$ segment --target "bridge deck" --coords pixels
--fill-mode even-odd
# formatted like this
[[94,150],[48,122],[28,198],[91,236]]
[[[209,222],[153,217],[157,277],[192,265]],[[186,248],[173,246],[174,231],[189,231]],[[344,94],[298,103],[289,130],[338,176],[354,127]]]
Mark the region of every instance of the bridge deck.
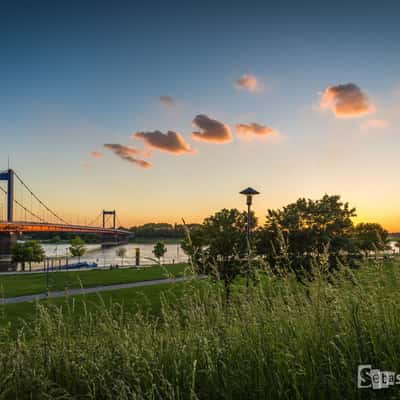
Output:
[[0,221],[0,232],[11,233],[18,233],[41,232],[59,232],[84,233],[105,234],[121,236],[127,236],[131,234],[131,232],[123,230],[95,227],[76,225],[68,225],[52,223],[19,222],[18,221],[12,222],[8,222]]

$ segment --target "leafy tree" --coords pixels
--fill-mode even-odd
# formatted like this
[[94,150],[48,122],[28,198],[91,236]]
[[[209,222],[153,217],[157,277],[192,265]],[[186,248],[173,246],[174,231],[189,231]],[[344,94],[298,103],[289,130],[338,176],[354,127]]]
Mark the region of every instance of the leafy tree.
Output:
[[154,247],[153,252],[154,256],[158,259],[159,264],[160,264],[160,260],[164,255],[167,251],[165,244],[162,242],[157,242]]
[[381,250],[385,250],[387,247],[388,233],[380,224],[374,223],[360,223],[354,227],[353,237],[356,245],[359,249],[367,254],[371,251]]
[[126,247],[119,247],[116,251],[117,258],[118,257],[120,257],[122,261],[122,267],[124,264],[124,259],[127,252],[127,251]]
[[84,240],[78,236],[74,238],[70,241],[69,253],[70,252],[72,256],[77,257],[78,257],[78,262],[80,262],[80,258],[85,254],[87,249],[86,249]]
[[37,241],[26,241],[28,242],[18,243],[13,247],[12,254],[12,258],[13,262],[20,263],[23,271],[25,271],[25,263],[28,262],[29,264],[29,269],[31,272],[31,262],[42,262],[45,257],[45,252],[41,244]]
[[[191,257],[192,262],[198,273],[202,273],[217,277],[223,281],[225,288],[227,301],[229,301],[230,291],[230,285],[237,276],[245,271],[245,269],[248,264],[247,260],[248,248],[246,236],[247,213],[234,209],[223,209],[204,220],[202,225],[190,231],[182,245],[183,250]],[[256,218],[252,215],[252,226],[256,226]]]
[[303,279],[306,274],[308,278],[312,277],[313,262],[327,263],[329,268],[338,268],[339,262],[354,261],[358,256],[352,240],[353,226],[351,218],[355,216],[355,209],[350,207],[348,203],[340,202],[340,196],[333,196],[325,195],[319,200],[314,201],[302,198],[282,209],[268,211],[264,227],[257,232],[257,251],[267,259],[273,271],[278,272],[283,268],[293,270],[299,279]]

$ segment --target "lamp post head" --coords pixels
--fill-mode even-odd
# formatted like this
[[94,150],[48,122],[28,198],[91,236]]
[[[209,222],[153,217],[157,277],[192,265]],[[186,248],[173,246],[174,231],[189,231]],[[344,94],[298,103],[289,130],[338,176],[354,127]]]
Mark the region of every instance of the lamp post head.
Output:
[[252,196],[257,195],[260,193],[254,189],[250,187],[248,187],[240,192],[240,194],[242,194],[246,196],[246,199],[247,205],[251,205],[252,201]]

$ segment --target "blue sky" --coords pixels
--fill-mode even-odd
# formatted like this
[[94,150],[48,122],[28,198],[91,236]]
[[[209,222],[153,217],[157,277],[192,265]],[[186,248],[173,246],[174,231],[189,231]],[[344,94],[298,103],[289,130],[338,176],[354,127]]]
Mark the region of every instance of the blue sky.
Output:
[[[326,192],[340,194],[358,208],[360,219],[376,220],[391,229],[400,229],[400,213],[397,209],[397,150],[400,143],[397,126],[400,92],[399,78],[400,64],[398,15],[400,11],[399,2],[274,2],[220,2],[83,2],[7,2],[0,4],[0,101],[1,169],[11,156],[12,165],[49,204],[71,219],[89,219],[103,208],[117,208],[124,223],[132,224],[156,220],[162,221],[199,220],[222,207],[242,207],[242,199],[236,194],[243,186],[254,185],[264,194],[257,199],[256,210],[261,219],[267,208],[281,207],[300,196],[319,198]],[[133,132],[176,131],[196,150],[195,154],[174,155],[152,149],[151,169],[144,169],[123,160],[103,147],[106,142],[143,148],[143,142],[129,137]],[[327,87],[354,83],[367,96],[376,111],[351,118],[339,118],[329,110],[321,110],[321,97]],[[204,114],[230,127],[234,140],[227,144],[199,142],[191,138],[193,118],[199,114]],[[274,128],[281,136],[278,141],[239,140],[234,125],[254,123]],[[238,90],[233,83],[246,74],[254,76],[264,87],[259,91]],[[172,97],[176,105],[167,108],[158,98],[163,95]],[[89,155],[94,150],[105,156],[96,160]],[[80,201],[70,202],[77,193]],[[382,122],[368,125],[370,120]]]

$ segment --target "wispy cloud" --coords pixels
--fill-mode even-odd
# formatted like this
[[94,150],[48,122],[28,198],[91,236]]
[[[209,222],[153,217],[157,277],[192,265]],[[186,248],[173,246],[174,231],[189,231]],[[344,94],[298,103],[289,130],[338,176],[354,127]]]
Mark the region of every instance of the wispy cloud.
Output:
[[365,121],[360,125],[360,129],[362,132],[366,132],[370,130],[377,129],[384,129],[388,127],[389,125],[388,121],[380,119],[369,119]]
[[329,109],[333,111],[337,118],[341,118],[358,117],[375,111],[375,106],[370,101],[366,93],[361,90],[355,83],[348,83],[327,87],[322,95],[320,105],[321,109]]
[[125,146],[120,144],[104,144],[104,147],[112,151],[116,155],[122,159],[126,161],[139,166],[143,168],[151,168],[152,164],[145,160],[139,159],[132,157],[135,155],[143,155],[143,152],[139,149],[132,147]]
[[188,153],[193,153],[194,151],[186,141],[183,136],[179,133],[174,131],[169,131],[165,134],[159,131],[154,131],[152,132],[137,132],[132,135],[133,138],[138,138],[143,140],[147,146],[151,149],[158,149],[158,150],[178,155]]
[[272,138],[272,137],[276,138],[280,136],[280,133],[276,129],[263,125],[254,122],[249,124],[237,124],[236,129],[237,133],[240,138],[250,139],[259,138],[259,139],[266,138]]
[[161,104],[168,107],[173,107],[177,104],[176,103],[175,99],[170,96],[162,95],[164,96],[160,96],[159,101],[160,99]]
[[90,151],[90,156],[97,159],[104,157],[104,154],[98,151],[92,151],[91,153]]
[[229,126],[219,121],[212,119],[207,116],[203,114],[199,114],[194,118],[193,123],[194,126],[199,128],[202,131],[195,131],[192,133],[192,137],[197,140],[208,142],[217,143],[227,143],[232,141],[232,134]]
[[234,81],[234,85],[237,89],[241,90],[245,90],[251,92],[258,92],[262,90],[264,85],[263,86],[263,82],[260,79],[253,75],[249,74],[244,74],[242,77]]

